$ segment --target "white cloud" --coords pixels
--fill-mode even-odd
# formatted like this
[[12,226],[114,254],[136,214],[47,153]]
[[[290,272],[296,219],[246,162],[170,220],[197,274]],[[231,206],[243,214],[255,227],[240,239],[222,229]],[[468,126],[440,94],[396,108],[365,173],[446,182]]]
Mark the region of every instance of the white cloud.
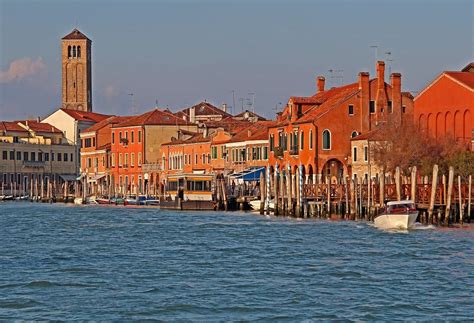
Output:
[[8,83],[13,81],[17,81],[21,80],[38,73],[45,69],[46,67],[41,57],[39,57],[35,60],[29,58],[25,58],[17,59],[11,62],[8,71],[0,71],[0,83]]
[[112,85],[109,85],[105,87],[104,92],[105,97],[110,99],[118,95],[119,93],[118,89]]

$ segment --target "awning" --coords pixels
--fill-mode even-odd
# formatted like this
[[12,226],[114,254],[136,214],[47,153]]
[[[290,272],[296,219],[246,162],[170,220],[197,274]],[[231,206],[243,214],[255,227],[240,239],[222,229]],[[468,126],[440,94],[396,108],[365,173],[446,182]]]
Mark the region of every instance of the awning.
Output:
[[92,176],[88,178],[88,182],[90,183],[91,182],[96,182],[107,175],[103,174],[99,174],[97,175],[92,175]]
[[72,175],[60,174],[59,176],[65,181],[75,181],[77,180],[77,176],[76,175]]
[[230,175],[231,178],[236,179],[240,179],[244,181],[258,181],[260,180],[260,176],[262,173],[265,174],[265,167],[252,167],[238,173]]

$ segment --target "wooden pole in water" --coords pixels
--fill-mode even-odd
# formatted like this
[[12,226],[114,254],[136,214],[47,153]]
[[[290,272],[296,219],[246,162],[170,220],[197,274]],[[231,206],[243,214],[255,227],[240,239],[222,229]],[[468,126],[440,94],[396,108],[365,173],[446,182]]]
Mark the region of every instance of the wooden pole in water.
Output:
[[410,194],[411,199],[415,204],[416,202],[416,196],[417,178],[417,167],[415,166],[412,167],[411,176],[411,196]]
[[295,194],[296,204],[295,215],[296,217],[300,217],[301,215],[301,211],[300,206],[301,208],[300,201],[300,193],[301,195],[299,182],[300,174],[300,170],[298,167],[295,174]]
[[292,182],[291,184],[292,178],[291,167],[292,166],[288,165],[287,172],[287,179],[286,183],[287,187],[287,214],[288,216],[292,216]]
[[468,217],[468,222],[470,222],[471,216],[471,204],[472,186],[472,175],[469,175],[468,180],[468,207],[467,212],[468,214],[467,219]]
[[395,175],[396,192],[397,196],[397,201],[401,201],[401,193],[400,176],[400,167],[397,166],[396,168]]
[[453,185],[454,175],[454,170],[452,166],[449,167],[448,187],[447,194],[447,198],[445,214],[445,224],[448,225],[449,223],[449,219],[451,208],[451,202]]
[[345,192],[345,209],[344,213],[343,218],[347,218],[349,214],[349,178],[347,175],[345,178],[344,176]]
[[282,215],[286,215],[285,198],[284,200],[285,190],[285,182],[283,174],[284,167],[282,164],[282,167],[280,175],[280,194],[279,198],[281,198],[281,207],[279,211],[280,214]]
[[463,222],[463,210],[462,195],[461,188],[462,190],[461,183],[461,177],[462,176],[458,175],[458,189],[459,207],[459,221],[462,226]]
[[264,213],[265,195],[265,177],[262,171],[260,174],[260,214],[263,215]]
[[354,178],[350,180],[351,185],[350,196],[350,215],[351,219],[353,219],[355,218],[356,206],[356,194],[355,190],[356,186],[355,184],[355,180]]
[[265,206],[266,214],[269,215],[270,213],[270,209],[271,191],[271,178],[272,178],[270,174],[270,167],[271,166],[267,165],[266,170],[266,175],[265,173],[266,181],[266,188],[265,186],[266,191],[265,198],[266,196],[265,202]]
[[442,176],[442,181],[443,195],[442,193],[443,197],[443,202],[444,200],[443,204],[446,205],[447,203],[447,195],[446,180],[446,176],[444,173]]
[[366,220],[370,220],[371,210],[371,185],[372,181],[370,171],[370,166],[369,169],[369,174],[367,182],[367,208],[366,212],[365,217]]
[[431,191],[430,202],[428,212],[428,218],[430,223],[432,223],[433,214],[435,199],[436,195],[436,191],[438,179],[438,165],[435,164],[433,167],[432,184]]
[[331,207],[331,181],[330,176],[328,176],[326,177],[327,185],[327,215],[325,215],[329,218],[330,217]]
[[380,182],[379,187],[380,191],[379,192],[380,206],[382,207],[384,206],[385,194],[385,169],[383,169],[380,178]]
[[277,164],[275,165],[274,180],[274,215],[277,216],[279,212],[279,202],[278,185],[279,187],[278,179],[279,165]]

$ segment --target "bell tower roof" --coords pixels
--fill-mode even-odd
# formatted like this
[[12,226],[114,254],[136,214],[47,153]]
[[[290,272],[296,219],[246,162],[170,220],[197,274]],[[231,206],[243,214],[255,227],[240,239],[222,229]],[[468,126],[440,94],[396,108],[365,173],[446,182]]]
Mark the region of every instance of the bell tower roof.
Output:
[[76,40],[83,39],[91,41],[90,40],[90,39],[77,29],[74,29],[72,32],[62,38],[64,40]]

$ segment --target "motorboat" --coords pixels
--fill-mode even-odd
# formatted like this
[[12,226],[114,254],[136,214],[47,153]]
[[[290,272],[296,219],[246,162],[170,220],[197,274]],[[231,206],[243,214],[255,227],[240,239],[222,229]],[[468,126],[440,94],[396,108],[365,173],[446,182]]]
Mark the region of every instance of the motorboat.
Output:
[[[253,211],[259,211],[260,209],[261,202],[260,199],[256,199],[249,202],[250,205]],[[268,205],[271,212],[272,211],[273,213],[274,209],[274,200],[270,200]],[[264,202],[264,210],[266,210],[266,206]]]
[[111,203],[110,199],[106,198],[96,198],[95,200],[97,204],[109,204]]
[[382,229],[395,230],[407,230],[413,227],[416,221],[418,216],[418,212],[415,203],[411,200],[404,200],[402,201],[394,201],[388,202],[386,207],[383,213],[375,218],[374,223],[375,227]]

